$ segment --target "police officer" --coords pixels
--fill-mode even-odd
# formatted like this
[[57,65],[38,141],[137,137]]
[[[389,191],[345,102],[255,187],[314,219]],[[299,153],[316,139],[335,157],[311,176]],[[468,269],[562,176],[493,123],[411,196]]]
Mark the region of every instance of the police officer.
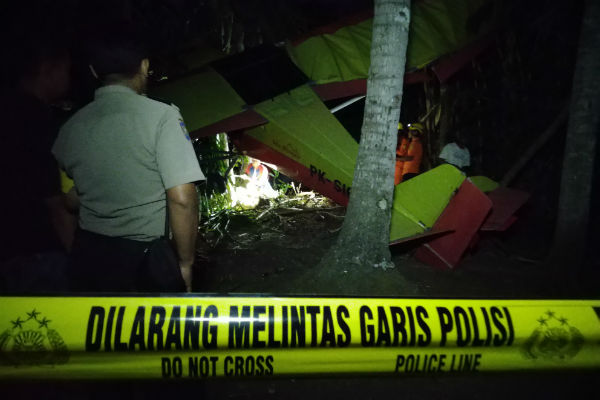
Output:
[[[74,188],[69,192],[70,204],[79,203],[79,228],[74,241],[69,272],[71,289],[79,291],[158,291],[191,290],[192,272],[198,223],[198,202],[194,182],[204,178],[178,108],[144,97],[149,69],[149,62],[140,37],[125,24],[111,27],[90,41],[90,71],[103,85],[95,92],[94,100],[75,114],[62,128],[53,147],[53,152],[60,166],[74,182]],[[174,242],[174,268],[169,270],[169,248],[164,248],[167,215]],[[154,280],[154,288],[149,285],[147,278],[153,273],[148,261],[155,257],[164,257],[153,264],[165,269],[164,276]]]

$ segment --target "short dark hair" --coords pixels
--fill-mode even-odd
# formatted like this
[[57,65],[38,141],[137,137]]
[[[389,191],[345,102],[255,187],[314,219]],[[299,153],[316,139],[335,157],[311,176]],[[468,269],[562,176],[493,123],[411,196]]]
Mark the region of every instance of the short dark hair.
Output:
[[88,62],[94,69],[96,73],[101,80],[105,80],[109,75],[120,75],[127,78],[132,78],[139,70],[140,64],[142,60],[148,57],[147,47],[139,30],[132,25],[126,22],[116,22],[97,29],[91,36],[88,43]]

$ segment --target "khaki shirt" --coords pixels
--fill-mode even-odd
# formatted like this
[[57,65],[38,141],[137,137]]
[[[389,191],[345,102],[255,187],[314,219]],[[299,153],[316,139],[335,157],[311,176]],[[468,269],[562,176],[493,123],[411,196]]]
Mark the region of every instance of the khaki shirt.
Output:
[[60,166],[74,182],[81,203],[79,221],[82,229],[109,236],[144,241],[152,240],[164,235],[166,208],[166,190],[179,185],[205,179],[201,170],[183,121],[177,108],[139,95],[129,88],[119,85],[109,85],[96,90],[94,101],[76,113],[62,128],[52,150]]

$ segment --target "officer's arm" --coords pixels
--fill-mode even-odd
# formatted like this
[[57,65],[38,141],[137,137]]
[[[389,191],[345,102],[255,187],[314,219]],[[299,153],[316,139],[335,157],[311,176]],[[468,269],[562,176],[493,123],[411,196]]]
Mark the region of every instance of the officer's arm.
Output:
[[190,292],[192,281],[192,266],[194,262],[196,241],[198,226],[198,203],[197,194],[193,183],[188,183],[173,187],[167,190],[168,204],[168,208],[171,228],[181,271],[184,280],[186,284],[186,289]]

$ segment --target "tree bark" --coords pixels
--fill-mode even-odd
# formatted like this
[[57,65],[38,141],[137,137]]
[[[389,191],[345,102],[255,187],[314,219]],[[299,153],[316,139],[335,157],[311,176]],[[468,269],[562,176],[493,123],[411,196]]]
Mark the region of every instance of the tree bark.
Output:
[[595,0],[586,0],[579,42],[578,52],[574,75],[561,180],[558,213],[551,259],[561,280],[575,281],[580,272],[584,261],[587,242],[588,224],[596,143],[600,125],[600,42],[600,2]]
[[410,0],[375,0],[375,7],[371,53],[371,64],[369,74],[361,140],[354,175],[352,190],[345,220],[336,243],[320,264],[321,275],[331,273],[347,273],[353,270],[372,271],[374,267],[386,269],[393,266],[389,249],[389,236],[391,209],[394,189],[394,174],[395,152],[397,141],[397,126],[402,98],[403,84],[410,17]]

